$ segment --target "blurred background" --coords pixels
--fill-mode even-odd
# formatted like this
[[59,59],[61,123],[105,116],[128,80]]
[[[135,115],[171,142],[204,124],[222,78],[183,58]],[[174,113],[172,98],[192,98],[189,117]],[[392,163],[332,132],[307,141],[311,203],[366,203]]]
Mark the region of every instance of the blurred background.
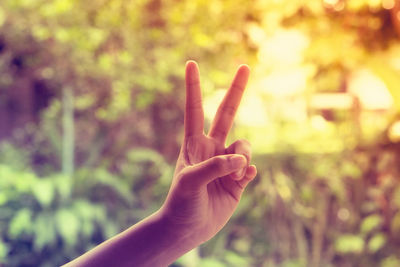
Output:
[[229,223],[215,238],[181,258],[172,266],[183,267],[262,266],[266,267],[371,266],[400,267],[400,2],[396,0],[213,0],[102,0],[90,1],[68,0],[1,0],[0,5],[0,261],[2,266],[56,266],[67,262],[157,210],[166,197],[182,137],[184,94],[184,64],[189,59],[197,60],[200,66],[206,116],[209,123],[239,64],[246,63],[252,68],[251,79],[229,139],[246,138],[253,144],[255,162],[259,172],[257,179],[248,187],[238,209]]

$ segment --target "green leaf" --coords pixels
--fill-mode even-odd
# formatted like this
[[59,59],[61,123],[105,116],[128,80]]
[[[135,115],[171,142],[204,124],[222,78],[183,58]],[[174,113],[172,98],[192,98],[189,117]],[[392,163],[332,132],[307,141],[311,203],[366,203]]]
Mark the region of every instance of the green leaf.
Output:
[[76,244],[79,233],[80,225],[80,221],[72,211],[65,209],[63,209],[56,212],[56,223],[58,232],[62,238],[65,243],[70,246]]
[[[76,200],[73,204],[73,212],[80,218],[81,222],[80,230],[83,235],[87,237],[88,237],[92,234],[94,230],[94,226],[96,221],[101,221],[98,217],[105,218],[106,218],[106,212],[104,207],[99,205],[93,204],[85,200]],[[98,213],[102,213],[105,215],[102,215],[98,216]]]
[[119,228],[114,222],[110,221],[107,221],[109,222],[105,222],[105,224],[103,226],[103,233],[104,235],[107,239],[112,237],[119,233]]
[[52,216],[48,214],[44,213],[45,214],[40,214],[38,215],[33,223],[34,235],[35,235],[33,247],[35,251],[40,251],[46,246],[50,246],[54,244],[56,240],[56,235],[54,221]]
[[391,230],[395,235],[399,235],[400,233],[400,212],[397,212],[395,216],[393,218],[391,222]]
[[342,166],[341,172],[343,176],[349,176],[352,178],[357,178],[361,177],[362,173],[362,172],[359,167],[355,164],[351,162],[347,161],[346,161],[342,164],[341,168]]
[[400,186],[396,188],[395,187],[393,194],[392,200],[391,201],[395,207],[400,208]]
[[16,215],[13,218],[10,223],[9,233],[12,238],[17,238],[21,233],[26,232],[31,232],[32,230],[32,213],[29,209],[25,208],[18,211]]
[[74,104],[76,109],[82,110],[86,109],[90,107],[94,104],[96,100],[96,96],[92,94],[87,93],[87,94],[79,96],[79,98],[75,99],[75,100]]
[[387,241],[387,239],[385,235],[381,233],[377,233],[379,234],[376,234],[370,239],[368,243],[368,247],[369,251],[370,251],[374,253],[381,249],[385,244]]
[[361,253],[363,250],[364,244],[364,240],[359,236],[350,234],[346,234],[338,237],[335,242],[335,248],[337,252],[342,253]]
[[106,186],[115,191],[118,195],[120,197],[127,203],[132,203],[133,201],[133,196],[131,192],[130,193],[129,185],[128,187],[124,180],[123,182],[121,179],[117,182],[116,181],[117,178],[115,177],[105,169],[98,169],[93,173],[93,177],[98,185],[101,185]]
[[33,190],[33,194],[38,202],[40,203],[43,208],[48,207],[51,203],[53,199],[54,195],[54,186],[51,180],[49,179],[38,179],[33,185],[32,192]]
[[361,226],[361,232],[366,234],[377,228],[382,224],[383,220],[381,216],[376,214],[374,214],[367,217],[362,221]]
[[73,183],[72,185],[72,180],[71,178],[61,174],[57,174],[57,175],[51,177],[52,183],[53,181],[54,188],[58,193],[60,195],[61,199],[68,199],[70,196],[72,191]]
[[226,261],[229,263],[228,266],[239,266],[237,267],[245,266],[249,263],[249,259],[246,257],[244,257],[234,252],[230,251],[228,251],[225,256]]
[[201,259],[200,263],[202,263],[198,266],[207,267],[224,267],[227,265],[216,259],[210,258],[203,258],[205,259]]
[[[200,261],[201,259],[199,253],[199,249],[198,247],[193,249],[187,253],[183,255],[178,259],[177,259],[175,263],[179,265],[177,266],[200,266]],[[203,263],[201,266],[204,266]]]
[[394,256],[390,256],[382,260],[380,267],[396,267],[400,266],[400,258],[399,260],[396,256],[392,255]]
[[4,260],[6,257],[8,253],[9,249],[8,245],[0,239],[0,263],[4,262]]
[[0,27],[3,25],[6,19],[6,14],[4,10],[4,8],[3,10],[0,6]]
[[112,65],[112,59],[111,55],[107,54],[103,54],[99,56],[98,59],[99,62],[98,63],[101,68],[106,71],[109,71],[111,69]]
[[135,162],[152,161],[160,164],[164,164],[165,161],[162,155],[156,151],[151,149],[143,148],[137,148],[131,150],[127,152],[127,157],[130,161]]
[[41,7],[40,12],[42,15],[46,17],[46,16],[50,17],[60,15],[69,11],[73,8],[73,1],[69,0],[53,0],[55,1],[50,1],[46,4]]
[[5,192],[0,192],[0,206],[1,206],[7,203],[8,199],[8,198]]
[[306,267],[307,265],[304,259],[296,259],[294,260],[287,260],[283,262],[282,267]]

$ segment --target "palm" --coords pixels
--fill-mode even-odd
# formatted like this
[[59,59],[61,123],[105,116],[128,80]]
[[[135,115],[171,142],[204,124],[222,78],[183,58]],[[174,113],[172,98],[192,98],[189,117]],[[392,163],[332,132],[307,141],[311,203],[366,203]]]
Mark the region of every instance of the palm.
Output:
[[[204,214],[199,217],[209,221],[210,217],[215,219],[212,225],[218,226],[225,223],[227,219],[231,216],[236,206],[240,196],[236,195],[237,190],[235,190],[237,186],[229,177],[221,177],[211,182],[205,187],[199,188],[199,195],[202,199],[198,203],[202,204],[194,207],[193,212],[201,212]],[[186,146],[186,159],[183,167],[199,163],[212,157],[219,155],[226,154],[224,144],[213,138],[203,135],[191,137],[188,141],[184,143]]]
[[[232,84],[218,110],[208,134],[204,135],[204,118],[201,100],[201,95],[198,70],[196,64],[189,63],[186,72],[186,89],[185,136],[180,155],[177,163],[174,181],[171,191],[179,191],[174,189],[180,176],[193,166],[206,160],[218,155],[231,154],[244,154],[250,161],[250,154],[249,149],[243,149],[243,145],[248,145],[244,141],[236,142],[226,149],[225,144],[226,137],[232,125],[235,114],[247,82],[249,72],[247,66],[242,66],[238,71]],[[191,228],[196,227],[202,237],[206,239],[212,236],[221,229],[233,213],[237,205],[244,187],[248,181],[235,180],[227,176],[223,176],[218,178],[203,186],[197,187],[188,195],[181,197],[177,194],[171,198],[176,202],[174,210],[175,216],[177,217]],[[244,171],[249,171],[255,175],[255,166],[246,167]],[[243,178],[245,173],[244,173],[237,178]]]

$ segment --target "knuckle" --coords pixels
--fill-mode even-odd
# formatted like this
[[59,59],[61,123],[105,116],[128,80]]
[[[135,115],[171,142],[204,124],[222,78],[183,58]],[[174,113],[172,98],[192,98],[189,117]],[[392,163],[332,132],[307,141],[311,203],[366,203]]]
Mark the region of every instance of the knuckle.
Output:
[[219,171],[223,170],[225,168],[226,160],[224,158],[220,157],[215,157],[212,162],[211,166],[214,170]]
[[240,139],[236,142],[240,143],[245,146],[250,147],[251,147],[251,143],[246,139]]
[[215,129],[213,133],[213,137],[214,136],[221,138],[225,138],[228,134],[228,131],[223,129]]
[[192,109],[202,109],[202,100],[200,99],[191,99],[188,104],[187,109],[191,110]]
[[220,111],[227,116],[232,117],[236,114],[236,108],[231,106],[229,106],[225,105],[220,108]]
[[243,150],[247,151],[251,151],[251,144],[248,140],[244,139],[240,139],[236,141],[235,141],[233,145],[234,145],[235,149],[235,150],[239,150],[243,151]]
[[234,91],[241,93],[244,91],[244,87],[237,84],[233,84],[231,87],[231,90]]
[[200,86],[200,80],[198,79],[191,79],[193,80],[188,80],[186,83],[187,87],[195,87]]
[[241,139],[235,142],[235,151],[246,153],[251,153],[251,146],[250,142],[245,139]]
[[248,162],[250,163],[252,150],[251,145],[249,141],[245,139],[240,139],[235,142],[235,146],[234,153],[241,154],[247,158]]

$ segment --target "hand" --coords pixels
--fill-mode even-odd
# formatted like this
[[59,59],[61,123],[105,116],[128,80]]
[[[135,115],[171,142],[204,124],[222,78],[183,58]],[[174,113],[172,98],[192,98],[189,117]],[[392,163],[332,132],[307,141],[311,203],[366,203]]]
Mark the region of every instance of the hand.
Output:
[[99,245],[65,266],[73,266],[97,267],[106,266],[166,266],[188,251],[211,238],[224,226],[235,210],[245,187],[256,176],[256,169],[254,165],[249,166],[251,155],[250,144],[244,140],[238,140],[225,149],[225,140],[230,129],[237,109],[249,76],[249,70],[247,66],[243,65],[239,68],[232,84],[218,110],[208,135],[203,134],[204,117],[202,109],[198,67],[195,62],[188,62],[186,69],[186,92],[185,135],[171,187],[164,205],[155,213]]
[[238,204],[244,189],[247,185],[256,175],[256,166],[249,165],[251,158],[251,148],[249,142],[242,140],[238,140],[226,148],[225,144],[226,138],[230,130],[249,76],[249,68],[245,65],[240,66],[232,83],[217,111],[208,134],[204,135],[204,120],[198,67],[195,62],[189,61],[186,66],[186,102],[184,126],[184,140],[177,163],[173,181],[166,201],[160,211],[176,229],[196,246],[210,239],[224,226],[232,215]]

